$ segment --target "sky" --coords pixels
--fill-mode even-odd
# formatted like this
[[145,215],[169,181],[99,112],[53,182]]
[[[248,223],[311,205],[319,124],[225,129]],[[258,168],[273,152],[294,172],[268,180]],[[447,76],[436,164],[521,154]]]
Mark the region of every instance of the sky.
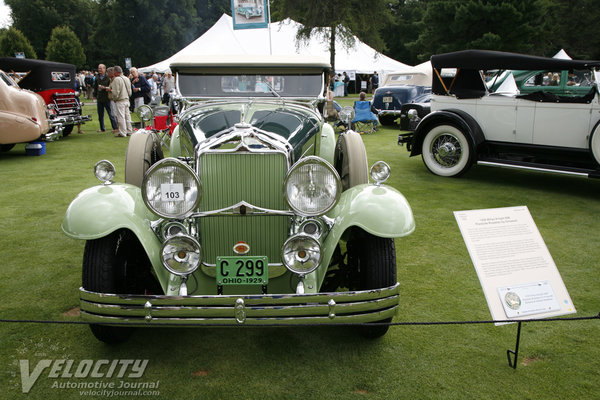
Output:
[[12,22],[12,21],[10,17],[10,8],[5,4],[4,0],[0,0],[0,28],[4,28],[9,26]]

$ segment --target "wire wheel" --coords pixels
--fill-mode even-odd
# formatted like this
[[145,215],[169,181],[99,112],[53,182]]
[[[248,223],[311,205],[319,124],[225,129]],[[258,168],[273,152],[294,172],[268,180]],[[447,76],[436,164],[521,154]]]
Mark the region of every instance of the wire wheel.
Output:
[[458,176],[467,171],[471,164],[471,151],[470,144],[463,132],[455,127],[448,125],[440,125],[432,128],[425,136],[422,148],[422,158],[427,168],[434,174],[447,177]]

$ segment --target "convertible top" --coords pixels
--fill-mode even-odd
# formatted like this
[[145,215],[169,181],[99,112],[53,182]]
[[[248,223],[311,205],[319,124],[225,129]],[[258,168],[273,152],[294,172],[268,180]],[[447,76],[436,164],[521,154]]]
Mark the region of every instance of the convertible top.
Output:
[[[431,62],[434,76],[432,84],[432,93],[440,95],[452,94],[459,98],[479,98],[485,95],[486,88],[479,71],[500,69],[513,70],[562,70],[589,69],[595,67],[600,67],[600,61],[590,61],[550,58],[487,50],[465,50],[456,52],[435,55],[431,57]],[[451,68],[456,69],[456,75],[452,77],[445,77],[439,72],[443,68]],[[584,101],[587,97],[575,101]]]
[[581,69],[588,69],[592,67],[600,67],[600,61],[559,59],[496,51],[484,50],[465,50],[443,54],[434,55],[430,58],[433,69],[446,68],[459,68],[480,70],[501,69],[526,70],[558,70]]
[[32,59],[26,59],[11,57],[0,57],[0,68],[7,73],[14,72],[28,74],[17,82],[20,87],[26,89],[38,92],[50,88],[63,88],[74,89],[74,83],[76,68],[73,64],[64,63]]

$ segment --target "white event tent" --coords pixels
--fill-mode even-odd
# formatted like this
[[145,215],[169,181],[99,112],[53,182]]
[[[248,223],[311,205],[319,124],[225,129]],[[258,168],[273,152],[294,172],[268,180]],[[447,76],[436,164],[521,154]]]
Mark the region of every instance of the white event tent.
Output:
[[[269,35],[271,37],[272,55],[292,55],[323,56],[329,59],[328,45],[324,43],[317,37],[312,37],[307,43],[301,42],[297,47],[296,40],[296,33],[298,29],[298,23],[290,19],[279,22],[271,23],[270,34],[268,29],[248,29],[234,30],[231,17],[225,14],[206,32],[189,45],[167,59],[149,66],[138,69],[142,72],[165,72],[169,67],[171,61],[176,57],[184,55],[270,55]],[[335,64],[337,72],[346,71],[352,77],[356,74],[372,74],[375,70],[383,78],[386,72],[408,69],[412,67],[392,59],[376,51],[356,38],[355,47],[345,48],[340,39],[336,40],[336,53]]]

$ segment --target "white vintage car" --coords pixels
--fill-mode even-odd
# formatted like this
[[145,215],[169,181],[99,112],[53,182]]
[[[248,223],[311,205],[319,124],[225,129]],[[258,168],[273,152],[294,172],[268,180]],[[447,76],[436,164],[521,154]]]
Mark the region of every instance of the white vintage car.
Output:
[[[421,154],[426,167],[434,174],[442,176],[460,176],[474,164],[511,167],[580,175],[600,178],[600,106],[598,94],[598,77],[595,69],[600,67],[600,61],[568,60],[482,50],[467,50],[458,52],[436,55],[431,58],[433,73],[431,112],[419,124],[414,133],[400,134],[399,143],[407,143],[412,156]],[[445,74],[450,69],[456,69],[452,77]]]

